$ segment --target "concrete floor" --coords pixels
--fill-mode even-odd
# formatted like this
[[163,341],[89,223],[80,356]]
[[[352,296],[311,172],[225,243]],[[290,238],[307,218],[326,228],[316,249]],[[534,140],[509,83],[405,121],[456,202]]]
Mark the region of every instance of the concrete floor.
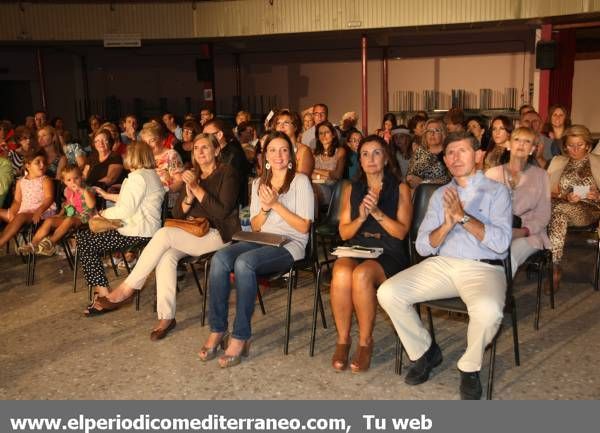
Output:
[[[0,333],[0,399],[393,399],[458,399],[459,376],[455,365],[466,344],[465,321],[440,314],[434,318],[439,343],[445,358],[426,384],[414,387],[405,386],[402,378],[393,373],[395,338],[390,322],[380,309],[375,330],[376,347],[370,371],[363,374],[337,373],[330,366],[335,337],[326,291],[324,297],[330,326],[325,331],[319,326],[315,357],[308,357],[312,302],[312,287],[308,274],[303,274],[294,298],[290,354],[283,356],[283,325],[286,291],[276,287],[265,296],[266,317],[257,309],[253,322],[254,337],[249,358],[236,368],[220,369],[215,361],[202,363],[195,354],[209,333],[208,327],[200,327],[200,297],[190,276],[185,278],[178,296],[177,329],[161,342],[150,342],[149,334],[155,322],[153,310],[153,276],[143,292],[141,309],[137,313],[132,305],[101,317],[86,318],[81,313],[87,302],[87,294],[82,279],[77,294],[71,291],[71,273],[65,260],[59,257],[39,259],[36,284],[30,287],[24,285],[25,267],[20,259],[3,251],[0,255],[0,313],[3,323]],[[590,282],[593,266],[593,247],[580,238],[569,242],[562,287],[557,296],[557,308],[550,311],[548,298],[544,296],[540,331],[533,331],[534,284],[521,272],[515,280],[519,323],[521,367],[514,367],[511,328],[507,319],[498,343],[494,399],[600,399],[598,368],[600,364],[600,293],[593,291]],[[481,378],[488,377],[486,366]]]

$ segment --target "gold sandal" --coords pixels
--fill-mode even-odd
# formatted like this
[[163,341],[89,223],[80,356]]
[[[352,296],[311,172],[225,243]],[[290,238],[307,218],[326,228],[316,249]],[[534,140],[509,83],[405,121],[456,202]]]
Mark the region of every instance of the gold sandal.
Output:
[[219,364],[221,368],[227,368],[235,366],[241,364],[241,357],[248,357],[249,355],[250,344],[250,340],[246,340],[243,345],[241,353],[238,355],[222,355],[219,359]]
[[218,352],[219,348],[225,350],[227,346],[229,338],[229,332],[224,332],[221,338],[214,347],[208,347],[204,345],[199,349],[198,355],[201,361],[206,362],[211,360],[215,358]]

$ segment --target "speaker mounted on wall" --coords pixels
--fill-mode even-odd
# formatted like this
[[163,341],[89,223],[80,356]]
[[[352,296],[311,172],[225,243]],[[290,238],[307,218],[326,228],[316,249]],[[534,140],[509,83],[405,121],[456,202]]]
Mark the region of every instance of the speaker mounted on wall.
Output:
[[536,69],[546,70],[556,68],[557,52],[557,42],[553,40],[549,41],[538,41],[536,48]]

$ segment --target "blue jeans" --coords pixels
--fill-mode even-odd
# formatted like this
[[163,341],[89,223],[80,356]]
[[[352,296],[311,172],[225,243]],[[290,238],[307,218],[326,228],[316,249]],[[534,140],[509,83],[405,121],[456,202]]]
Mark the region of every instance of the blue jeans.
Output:
[[237,292],[236,299],[236,314],[233,327],[232,336],[237,339],[248,340],[251,336],[251,320],[254,309],[258,287],[257,280],[257,275],[265,275],[288,270],[294,261],[290,253],[282,247],[265,246],[248,242],[239,242],[219,250],[212,258],[209,276],[209,287],[210,291],[209,302],[210,313],[209,321],[212,332],[224,332],[228,330],[228,314],[229,298],[231,290],[230,273],[234,272]]

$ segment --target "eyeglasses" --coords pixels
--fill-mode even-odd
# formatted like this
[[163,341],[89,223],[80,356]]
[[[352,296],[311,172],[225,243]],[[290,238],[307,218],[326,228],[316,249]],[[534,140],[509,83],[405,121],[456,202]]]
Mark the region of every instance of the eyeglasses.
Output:
[[441,134],[443,130],[440,128],[432,128],[430,129],[426,129],[425,133],[436,133]]
[[276,127],[284,126],[287,127],[291,125],[292,123],[289,121],[280,121],[276,123]]

